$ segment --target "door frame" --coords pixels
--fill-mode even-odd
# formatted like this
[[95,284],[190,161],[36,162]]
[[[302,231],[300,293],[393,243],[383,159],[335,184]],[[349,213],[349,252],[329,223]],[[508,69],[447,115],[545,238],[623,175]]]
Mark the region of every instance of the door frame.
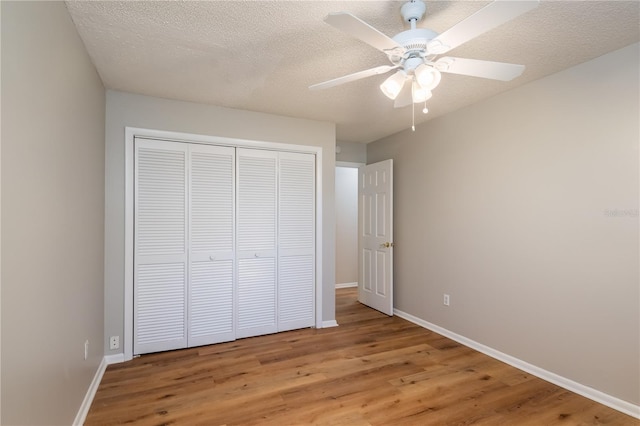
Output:
[[134,261],[134,138],[138,137],[179,142],[204,144],[291,152],[310,153],[315,155],[316,163],[316,179],[315,194],[316,200],[315,245],[315,328],[323,328],[322,313],[322,264],[323,241],[322,234],[322,157],[323,151],[321,147],[222,137],[131,127],[126,126],[125,131],[125,230],[124,271],[124,313],[123,348],[124,361],[132,360],[133,356],[133,339]]
[[[344,168],[355,169],[359,173],[360,166],[361,168],[367,164],[364,162],[352,162],[340,161],[336,160],[335,165],[335,169],[340,168]],[[356,252],[359,242],[359,235],[358,222],[360,214],[359,209],[359,201],[357,191],[358,184],[356,180],[356,200],[355,198],[356,206],[356,239],[355,243],[356,247]],[[349,286],[339,286],[336,278],[336,289],[341,288],[347,287]],[[336,272],[338,268],[338,262],[337,255],[336,253]],[[356,275],[359,275],[358,266],[356,261]],[[356,276],[356,281],[353,287],[357,287],[358,281]],[[336,230],[338,220],[336,216]],[[359,253],[357,253],[356,258],[359,257]],[[337,235],[336,237],[336,246],[337,244]],[[337,170],[333,173],[336,174]],[[338,204],[336,200],[336,206]],[[335,252],[337,253],[337,247]],[[337,201],[337,194],[336,199]]]

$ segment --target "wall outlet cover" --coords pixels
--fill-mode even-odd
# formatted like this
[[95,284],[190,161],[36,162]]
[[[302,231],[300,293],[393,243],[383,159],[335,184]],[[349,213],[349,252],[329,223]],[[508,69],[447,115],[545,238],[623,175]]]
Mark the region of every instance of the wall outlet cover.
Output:
[[119,336],[112,336],[110,337],[109,346],[110,350],[119,349]]

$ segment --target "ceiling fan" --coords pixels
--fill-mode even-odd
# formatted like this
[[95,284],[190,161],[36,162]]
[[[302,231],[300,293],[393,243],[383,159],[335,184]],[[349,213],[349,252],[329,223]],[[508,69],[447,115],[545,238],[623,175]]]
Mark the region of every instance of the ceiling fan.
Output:
[[440,34],[426,28],[417,28],[416,24],[422,19],[426,11],[426,4],[421,0],[412,0],[402,5],[401,14],[404,20],[410,24],[411,29],[401,32],[393,37],[389,37],[355,16],[347,12],[330,13],[324,20],[329,24],[376,48],[387,55],[390,65],[383,65],[344,76],[310,86],[311,90],[328,88],[367,77],[386,73],[393,70],[398,70],[380,85],[381,92],[394,101],[394,107],[403,107],[411,104],[426,102],[431,96],[431,92],[440,82],[442,73],[458,74],[505,81],[509,81],[521,75],[525,67],[522,65],[446,56],[439,56],[488,31],[519,16],[537,7],[540,0],[497,0]]

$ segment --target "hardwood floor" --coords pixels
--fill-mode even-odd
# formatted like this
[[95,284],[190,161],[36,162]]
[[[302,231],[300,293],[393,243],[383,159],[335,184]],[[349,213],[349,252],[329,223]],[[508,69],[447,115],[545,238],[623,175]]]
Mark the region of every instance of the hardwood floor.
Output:
[[129,362],[108,366],[86,420],[86,425],[98,425],[132,423],[147,425],[183,424],[188,425],[287,425],[306,424],[329,425],[459,425],[474,424],[497,425],[640,425],[640,421],[537,378],[397,317],[389,317],[357,303],[355,289],[338,289],[336,302],[338,327],[326,329],[308,329],[246,339],[215,345],[143,356]]

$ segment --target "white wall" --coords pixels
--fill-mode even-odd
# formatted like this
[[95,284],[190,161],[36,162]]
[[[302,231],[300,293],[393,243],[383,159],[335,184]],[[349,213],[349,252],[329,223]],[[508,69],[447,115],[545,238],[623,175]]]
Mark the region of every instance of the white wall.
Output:
[[[395,308],[552,372],[634,404],[640,404],[639,181],[639,48],[636,44],[420,125],[414,134],[409,130],[368,145],[367,158],[370,163],[393,157],[395,192]],[[442,306],[443,293],[451,294],[451,307]]]
[[[101,81],[86,52],[63,2],[4,2],[0,5],[2,12],[2,214],[2,310],[2,417],[0,421],[3,425],[46,425],[72,424],[103,355],[104,167],[104,140],[105,94]],[[89,358],[84,360],[84,340],[89,340]]]
[[358,169],[351,167],[336,167],[335,195],[336,215],[336,284],[342,284],[358,282],[357,251],[357,241],[358,196],[357,192],[358,188]]
[[[125,130],[125,126],[204,135],[322,147],[323,234],[323,284],[323,321],[333,321],[335,317],[335,209],[334,201],[335,125],[331,123],[291,118],[193,103],[168,100],[108,90],[107,95],[106,130],[106,203],[105,242],[105,336],[118,335],[122,337],[124,333],[124,222]],[[105,341],[105,354],[122,352],[122,348],[116,351],[110,351]]]

